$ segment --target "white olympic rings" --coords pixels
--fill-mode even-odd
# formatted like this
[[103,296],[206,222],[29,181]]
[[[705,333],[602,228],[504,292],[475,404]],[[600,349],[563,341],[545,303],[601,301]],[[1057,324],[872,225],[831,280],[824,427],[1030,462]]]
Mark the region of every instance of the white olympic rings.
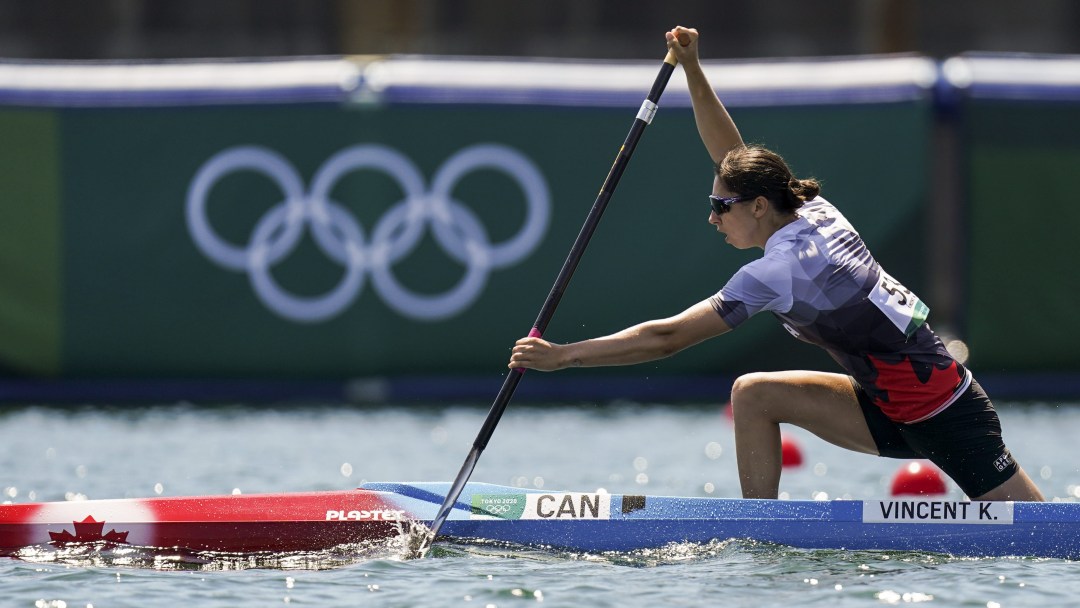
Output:
[[[354,301],[362,289],[366,272],[371,271],[373,284],[383,301],[406,317],[426,321],[442,320],[459,313],[472,304],[485,287],[490,271],[518,263],[536,248],[546,231],[550,213],[549,191],[543,176],[531,160],[513,148],[498,144],[477,144],[458,151],[438,169],[428,191],[422,175],[410,159],[394,149],[376,143],[348,147],[334,154],[317,170],[308,192],[294,166],[278,153],[259,146],[236,146],[219,152],[202,165],[190,184],[186,205],[187,227],[198,249],[211,260],[230,271],[246,272],[259,299],[277,315],[299,322],[320,322],[337,316]],[[207,214],[207,200],[214,185],[228,174],[249,170],[269,177],[279,187],[284,198],[257,220],[247,244],[240,247],[222,239],[210,224]],[[452,196],[457,182],[468,173],[483,169],[498,170],[510,176],[525,193],[526,217],[519,232],[503,242],[493,244],[476,214]],[[369,241],[352,213],[331,198],[331,191],[340,178],[360,169],[380,170],[396,181],[404,195],[373,227]],[[339,283],[327,293],[314,297],[301,297],[284,290],[269,270],[295,250],[308,224],[318,248],[330,259],[346,269]],[[414,251],[429,225],[435,240],[448,256],[466,267],[463,278],[449,290],[439,295],[418,294],[401,285],[390,267]]]

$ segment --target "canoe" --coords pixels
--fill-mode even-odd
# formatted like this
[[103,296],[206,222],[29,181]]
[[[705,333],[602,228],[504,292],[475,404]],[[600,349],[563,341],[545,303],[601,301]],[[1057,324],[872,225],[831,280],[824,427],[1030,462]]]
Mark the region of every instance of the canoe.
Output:
[[[660,547],[673,543],[701,543],[730,539],[749,539],[808,549],[923,551],[965,556],[1027,556],[1080,559],[1080,503],[983,502],[924,498],[912,499],[808,501],[656,496],[589,492],[553,492],[469,482],[440,530],[440,538],[492,541],[583,552],[626,551]],[[0,505],[0,555],[16,555],[24,548],[46,545],[61,546],[76,543],[108,543],[177,550],[251,553],[324,550],[344,544],[377,541],[408,533],[417,524],[430,523],[446,495],[449,483],[368,483],[355,490],[294,493],[146,498],[10,504]]]

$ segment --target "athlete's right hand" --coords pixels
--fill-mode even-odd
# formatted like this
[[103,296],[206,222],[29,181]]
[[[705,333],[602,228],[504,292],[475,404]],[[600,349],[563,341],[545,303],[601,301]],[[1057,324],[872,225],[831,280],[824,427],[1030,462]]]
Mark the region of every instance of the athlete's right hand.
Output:
[[508,365],[509,369],[532,369],[540,371],[554,371],[563,368],[559,363],[559,356],[562,345],[553,344],[540,338],[532,337],[526,337],[517,341],[513,347],[510,361]]

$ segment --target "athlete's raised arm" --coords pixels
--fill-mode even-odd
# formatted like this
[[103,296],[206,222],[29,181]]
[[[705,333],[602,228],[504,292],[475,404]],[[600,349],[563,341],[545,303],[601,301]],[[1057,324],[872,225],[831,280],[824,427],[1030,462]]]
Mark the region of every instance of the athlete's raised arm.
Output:
[[[678,26],[666,33],[668,48],[673,49],[686,76],[693,107],[695,119],[699,134],[714,163],[718,163],[733,148],[744,145],[739,131],[709,82],[701,66],[698,51],[699,32],[695,29]],[[679,39],[690,41],[685,47],[681,45]]]

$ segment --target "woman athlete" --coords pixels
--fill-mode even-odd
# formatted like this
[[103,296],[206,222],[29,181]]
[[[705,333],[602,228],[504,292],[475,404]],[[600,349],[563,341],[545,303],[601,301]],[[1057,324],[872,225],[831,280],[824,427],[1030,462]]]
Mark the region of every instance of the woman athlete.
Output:
[[[645,322],[608,336],[569,344],[555,344],[539,338],[523,338],[515,344],[508,367],[551,371],[565,368],[634,364],[666,357],[707,339],[729,332],[757,312],[770,311],[795,337],[826,349],[847,374],[811,371],[761,372],[740,376],[732,386],[731,396],[740,482],[744,498],[777,498],[781,468],[780,422],[796,425],[831,443],[855,451],[888,457],[929,459],[949,475],[972,500],[1042,501],[1042,494],[1004,446],[998,417],[990,400],[966,368],[953,358],[926,322],[927,307],[874,260],[857,232],[834,206],[819,195],[820,185],[813,179],[796,179],[780,156],[763,148],[745,145],[735,125],[703,73],[698,54],[698,31],[678,26],[665,34],[686,74],[698,131],[715,165],[709,221],[734,248],[763,248],[764,256],[743,266],[718,293],[673,317]],[[686,47],[674,42],[690,37]]]

